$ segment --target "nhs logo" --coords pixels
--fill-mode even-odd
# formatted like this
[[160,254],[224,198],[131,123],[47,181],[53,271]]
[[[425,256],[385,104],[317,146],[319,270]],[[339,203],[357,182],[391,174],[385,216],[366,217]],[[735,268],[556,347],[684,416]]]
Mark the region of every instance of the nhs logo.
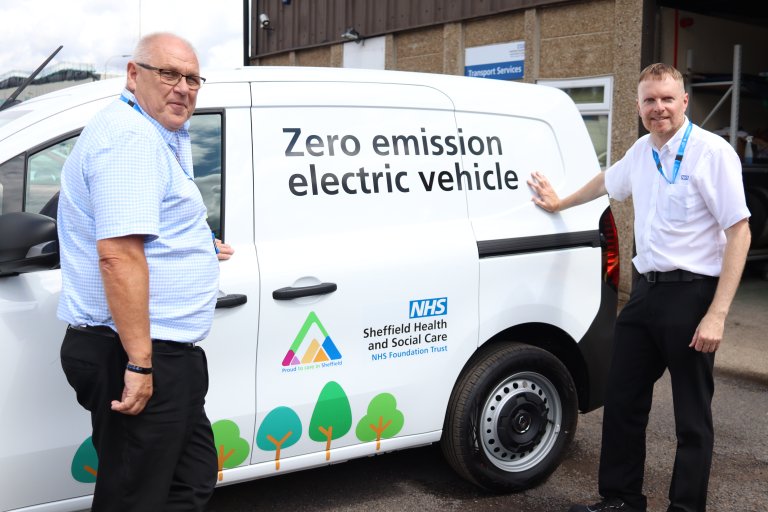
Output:
[[409,318],[417,318],[447,315],[448,300],[446,296],[441,298],[435,298],[415,300],[410,301],[409,312]]

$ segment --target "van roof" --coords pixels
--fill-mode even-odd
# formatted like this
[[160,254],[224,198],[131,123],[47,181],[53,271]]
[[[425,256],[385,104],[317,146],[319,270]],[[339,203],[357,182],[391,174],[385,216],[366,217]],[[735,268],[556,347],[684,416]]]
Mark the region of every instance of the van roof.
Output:
[[[574,108],[570,98],[558,89],[516,82],[448,75],[401,71],[310,67],[253,66],[249,67],[204,71],[206,84],[256,82],[347,82],[415,85],[433,87],[448,95],[453,100],[457,110],[496,111],[512,111],[524,116],[541,117],[547,111],[551,112],[569,105]],[[125,78],[115,78],[61,89],[23,102],[0,112],[0,141],[19,130],[52,115],[80,105],[118,95],[124,86]],[[504,106],[499,104],[499,98],[505,98]],[[534,96],[539,101],[531,101]]]

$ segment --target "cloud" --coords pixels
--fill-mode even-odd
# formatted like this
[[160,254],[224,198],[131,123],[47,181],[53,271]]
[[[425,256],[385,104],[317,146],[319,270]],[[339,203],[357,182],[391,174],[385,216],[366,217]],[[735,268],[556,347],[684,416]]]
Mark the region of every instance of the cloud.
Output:
[[13,70],[33,71],[60,45],[65,46],[48,66],[54,66],[58,63],[80,63],[93,66],[96,71],[102,73],[107,64],[112,72],[125,66],[125,60],[116,56],[131,53],[140,36],[157,31],[171,31],[188,39],[198,51],[202,69],[242,66],[242,2],[238,0],[125,0],[118,2],[111,0],[36,0],[32,2],[2,2],[0,12],[0,75]]

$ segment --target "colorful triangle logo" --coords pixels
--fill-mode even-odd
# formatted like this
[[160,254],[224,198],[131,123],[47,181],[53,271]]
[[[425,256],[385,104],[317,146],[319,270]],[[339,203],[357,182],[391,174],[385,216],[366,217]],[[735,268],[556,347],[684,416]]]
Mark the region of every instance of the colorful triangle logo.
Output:
[[[310,312],[282,362],[282,366],[290,366],[301,365],[324,362],[341,359],[341,354],[314,311]],[[299,350],[307,339],[308,345],[302,354]]]

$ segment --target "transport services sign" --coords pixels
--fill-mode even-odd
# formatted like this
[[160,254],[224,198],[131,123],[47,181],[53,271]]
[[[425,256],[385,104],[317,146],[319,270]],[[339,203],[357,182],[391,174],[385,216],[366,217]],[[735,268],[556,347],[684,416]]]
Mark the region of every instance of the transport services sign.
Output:
[[525,42],[520,40],[513,42],[467,48],[465,52],[465,76],[507,80],[523,79],[524,74]]

